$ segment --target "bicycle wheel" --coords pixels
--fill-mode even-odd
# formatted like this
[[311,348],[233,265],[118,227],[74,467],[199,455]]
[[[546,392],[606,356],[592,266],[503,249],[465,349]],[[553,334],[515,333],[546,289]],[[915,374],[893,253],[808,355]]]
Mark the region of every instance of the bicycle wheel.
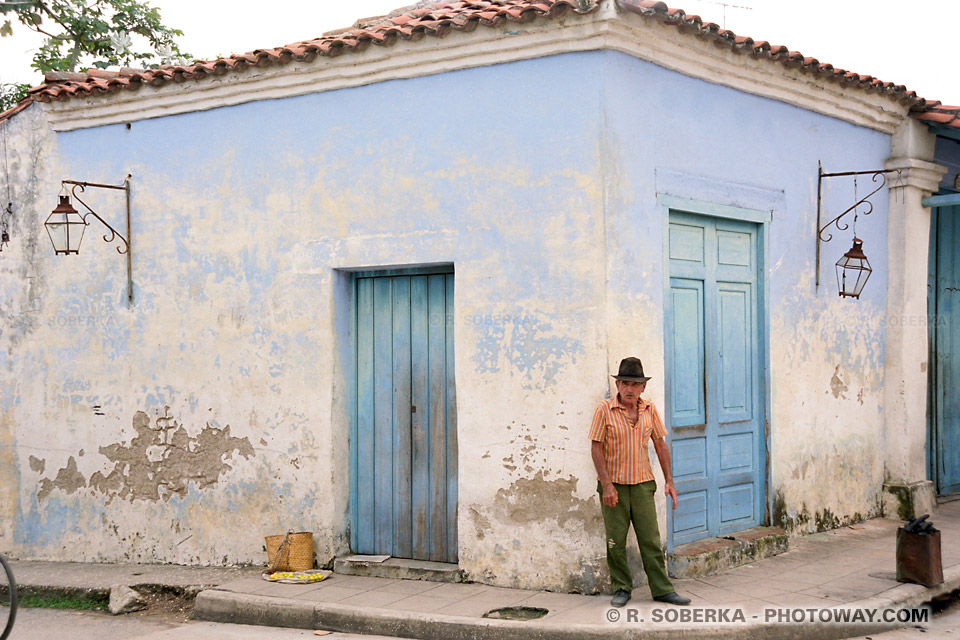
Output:
[[[5,584],[0,583],[0,624],[3,628],[0,634],[0,640],[6,640],[12,631],[17,611],[18,603],[18,595],[17,588],[13,573],[9,565],[4,557],[0,554],[0,563],[3,569]],[[3,593],[3,587],[6,587],[6,594]],[[6,617],[5,623],[3,616]]]

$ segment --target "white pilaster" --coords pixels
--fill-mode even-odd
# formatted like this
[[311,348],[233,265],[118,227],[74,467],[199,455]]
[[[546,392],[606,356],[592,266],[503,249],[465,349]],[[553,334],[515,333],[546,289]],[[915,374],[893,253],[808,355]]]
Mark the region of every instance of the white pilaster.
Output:
[[934,192],[946,168],[933,162],[935,137],[924,124],[907,117],[892,137],[892,154],[884,168],[901,170],[900,178],[889,176],[888,269],[885,363],[884,511],[888,517],[910,518],[931,511],[935,506],[933,483],[928,479],[925,447],[927,436],[927,375],[928,353],[927,294],[930,211],[921,204],[922,199]]

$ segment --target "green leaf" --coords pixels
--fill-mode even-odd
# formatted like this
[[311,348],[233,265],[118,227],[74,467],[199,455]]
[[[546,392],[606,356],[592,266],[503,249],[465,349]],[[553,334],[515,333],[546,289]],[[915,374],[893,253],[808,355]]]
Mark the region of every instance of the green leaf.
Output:
[[[162,23],[159,10],[145,2],[134,0],[46,0],[42,3],[22,0],[15,3],[0,1],[0,13],[15,15],[17,21],[26,28],[43,33],[47,38],[35,55],[31,66],[39,71],[60,71],[95,66],[101,68],[117,64],[128,64],[133,60],[162,63],[161,56],[191,57],[180,51],[174,40],[182,31],[168,27]],[[13,35],[13,20],[7,20],[0,27],[0,36]],[[116,34],[136,34],[131,43]],[[116,35],[111,43],[110,34]]]
[[6,84],[0,84],[0,113],[17,105],[23,98],[27,96],[30,85],[25,83],[10,83]]

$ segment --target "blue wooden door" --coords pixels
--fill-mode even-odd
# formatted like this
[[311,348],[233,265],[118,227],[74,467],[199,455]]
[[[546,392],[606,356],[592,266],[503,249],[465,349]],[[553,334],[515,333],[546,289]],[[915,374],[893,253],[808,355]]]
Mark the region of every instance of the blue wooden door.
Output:
[[759,336],[759,232],[756,224],[671,212],[668,241],[670,282],[667,318],[669,394],[667,400],[671,429],[672,465],[679,505],[671,514],[671,545],[745,529],[763,522],[764,441]]
[[931,413],[934,418],[934,458],[937,489],[940,494],[960,492],[960,392],[960,288],[960,206],[939,207],[936,216],[936,234],[932,304],[935,314],[931,350],[934,356],[934,375]]
[[356,377],[356,413],[354,437],[351,442],[353,458],[353,481],[351,487],[352,524],[351,539],[354,552],[452,563],[457,562],[456,514],[457,510],[457,442],[454,373],[453,327],[453,273],[420,275],[355,277]]

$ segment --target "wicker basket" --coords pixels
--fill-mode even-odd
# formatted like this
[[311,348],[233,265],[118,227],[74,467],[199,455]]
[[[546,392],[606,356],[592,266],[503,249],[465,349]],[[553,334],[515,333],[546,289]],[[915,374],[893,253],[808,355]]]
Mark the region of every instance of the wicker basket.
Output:
[[291,532],[281,535],[266,536],[265,540],[268,559],[268,571],[307,571],[313,569],[314,559],[312,532]]

